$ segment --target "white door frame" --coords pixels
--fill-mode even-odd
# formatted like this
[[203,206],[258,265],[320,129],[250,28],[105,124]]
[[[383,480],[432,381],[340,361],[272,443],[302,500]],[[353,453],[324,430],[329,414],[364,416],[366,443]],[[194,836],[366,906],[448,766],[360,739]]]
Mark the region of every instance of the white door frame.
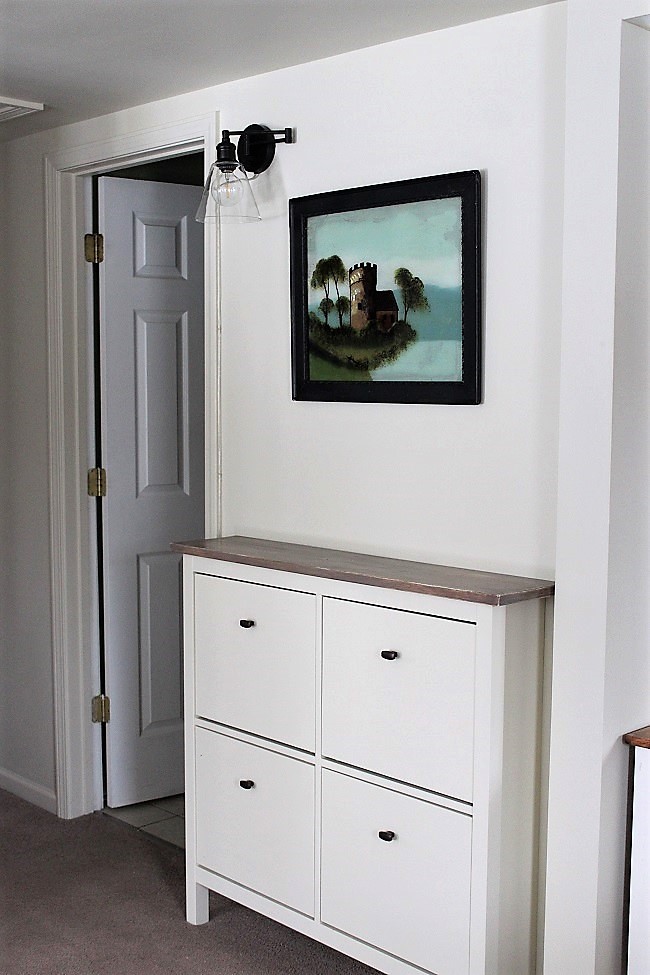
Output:
[[[206,171],[215,155],[218,116],[212,114],[122,135],[45,156],[46,245],[50,554],[54,705],[54,736],[57,812],[63,819],[85,814],[97,808],[96,779],[98,727],[89,722],[91,697],[99,690],[93,686],[93,590],[87,496],[89,372],[87,345],[88,322],[83,245],[85,214],[83,177],[132,164],[150,162],[192,151],[203,151]],[[216,225],[205,225],[205,367],[206,537],[221,534],[220,329],[218,298],[218,243]]]

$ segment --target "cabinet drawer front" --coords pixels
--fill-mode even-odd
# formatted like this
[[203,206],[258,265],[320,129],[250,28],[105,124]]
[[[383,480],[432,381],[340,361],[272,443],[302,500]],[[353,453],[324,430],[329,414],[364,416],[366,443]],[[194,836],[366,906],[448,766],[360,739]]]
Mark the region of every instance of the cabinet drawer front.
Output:
[[468,975],[469,957],[471,844],[472,824],[471,817],[324,769],[323,774],[323,822],[321,896],[321,921],[438,975]]
[[330,758],[414,784],[466,801],[472,801],[474,700],[475,626],[467,623],[327,598],[324,602],[323,643],[323,706],[322,727],[323,753]]
[[314,914],[314,767],[308,764],[201,728],[196,730],[196,763],[197,783],[196,810],[197,862],[208,869],[310,916]]
[[196,710],[199,716],[310,751],[315,750],[315,699],[316,599],[314,595],[197,574],[195,578],[195,596]]

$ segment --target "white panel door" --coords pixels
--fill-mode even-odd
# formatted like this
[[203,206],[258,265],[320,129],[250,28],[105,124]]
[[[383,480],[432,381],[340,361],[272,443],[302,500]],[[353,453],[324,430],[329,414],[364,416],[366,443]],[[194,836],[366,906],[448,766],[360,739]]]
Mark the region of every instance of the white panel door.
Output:
[[103,503],[105,685],[112,707],[106,731],[107,805],[119,806],[183,792],[182,675],[180,612],[180,556],[169,551],[170,542],[204,535],[203,231],[193,218],[202,191],[197,187],[106,177],[99,179],[100,228],[105,240],[105,259],[100,268],[101,376],[103,464],[107,472],[107,495]]

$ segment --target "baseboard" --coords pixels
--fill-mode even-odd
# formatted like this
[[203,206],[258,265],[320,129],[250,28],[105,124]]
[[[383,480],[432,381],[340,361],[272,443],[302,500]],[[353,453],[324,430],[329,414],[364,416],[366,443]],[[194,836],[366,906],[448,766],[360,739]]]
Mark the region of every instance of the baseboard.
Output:
[[48,789],[6,769],[0,767],[0,788],[19,797],[54,814],[57,814],[57,802],[54,790]]

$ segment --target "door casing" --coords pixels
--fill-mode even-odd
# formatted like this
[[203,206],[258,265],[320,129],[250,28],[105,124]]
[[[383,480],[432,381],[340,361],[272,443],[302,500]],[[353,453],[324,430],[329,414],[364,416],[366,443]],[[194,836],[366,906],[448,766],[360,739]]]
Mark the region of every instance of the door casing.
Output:
[[[48,391],[48,453],[50,520],[50,560],[54,712],[55,781],[58,816],[68,819],[101,808],[102,798],[97,767],[101,759],[100,729],[88,720],[95,677],[92,658],[94,607],[88,504],[83,488],[87,467],[89,438],[90,366],[88,359],[88,317],[82,239],[85,231],[84,177],[130,164],[151,162],[192,151],[203,151],[206,172],[213,158],[219,119],[215,113],[57,152],[45,157],[47,335]],[[216,225],[205,224],[205,406],[206,536],[221,535],[220,330],[218,299],[218,242]]]

